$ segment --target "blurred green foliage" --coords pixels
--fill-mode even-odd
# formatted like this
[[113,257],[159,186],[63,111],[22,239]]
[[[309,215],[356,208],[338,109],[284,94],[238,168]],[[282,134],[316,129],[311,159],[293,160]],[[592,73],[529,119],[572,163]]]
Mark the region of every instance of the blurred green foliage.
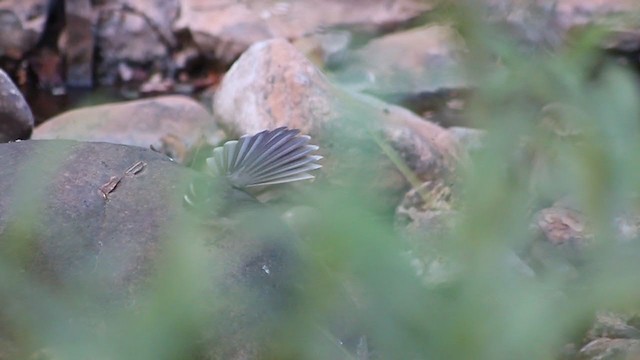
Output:
[[[455,225],[443,233],[427,232],[410,241],[368,186],[370,175],[351,173],[341,175],[339,185],[311,184],[289,196],[316,208],[313,217],[307,220],[301,235],[298,287],[286,312],[260,319],[269,322],[269,343],[264,358],[355,359],[556,359],[564,344],[580,340],[597,310],[638,311],[639,300],[640,246],[636,240],[620,242],[613,225],[617,215],[637,211],[640,174],[639,107],[637,76],[607,60],[597,46],[606,33],[597,29],[577,36],[560,49],[523,49],[510,34],[481,21],[475,12],[460,5],[448,7],[439,16],[457,25],[470,50],[466,68],[474,89],[465,115],[474,126],[487,130],[484,146],[461,169],[455,187]],[[225,309],[224,294],[205,280],[212,268],[194,229],[178,219],[167,226],[166,249],[144,291],[135,294],[130,307],[112,306],[90,300],[101,294],[87,279],[64,287],[46,287],[20,270],[19,262],[9,261],[10,252],[3,252],[0,264],[0,315],[7,326],[3,333],[19,343],[0,355],[60,359],[185,359],[207,356],[206,343],[217,336],[215,308]],[[535,268],[535,276],[525,275],[508,261],[510,254],[524,254],[539,240],[529,226],[536,211],[566,196],[587,214],[594,238],[579,254],[579,261],[554,254],[555,248],[545,248],[543,266]],[[416,273],[411,261],[437,256],[453,264],[445,282],[432,285]],[[11,240],[22,239],[29,231],[17,229]],[[547,115],[558,121],[550,129],[543,124]],[[557,126],[576,136],[558,136]],[[374,161],[363,153],[359,163]]]

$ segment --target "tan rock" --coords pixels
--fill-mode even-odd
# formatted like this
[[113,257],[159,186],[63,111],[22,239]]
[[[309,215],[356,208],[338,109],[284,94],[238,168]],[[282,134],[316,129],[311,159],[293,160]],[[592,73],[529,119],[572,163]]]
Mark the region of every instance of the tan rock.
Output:
[[255,44],[234,64],[225,76],[214,98],[214,115],[217,121],[229,130],[230,134],[239,135],[258,132],[265,129],[286,126],[300,129],[304,132],[315,135],[322,125],[337,115],[332,106],[334,88],[322,73],[289,43],[281,39],[276,39]]
[[203,137],[215,143],[216,129],[211,116],[199,103],[187,97],[181,96],[165,96],[122,103],[101,105],[73,110],[54,117],[36,128],[32,137],[34,139],[65,139],[123,144],[161,150],[180,162],[185,159],[188,149],[193,146]]

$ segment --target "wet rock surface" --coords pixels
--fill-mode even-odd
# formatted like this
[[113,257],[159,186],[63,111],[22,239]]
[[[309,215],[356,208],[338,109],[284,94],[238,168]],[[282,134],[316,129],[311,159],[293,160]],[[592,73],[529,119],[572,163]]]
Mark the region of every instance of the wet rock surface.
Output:
[[187,97],[175,95],[112,104],[108,104],[78,109],[64,113],[49,120],[35,129],[32,139],[62,139],[116,143],[155,149],[170,156],[180,162],[184,161],[189,150],[202,140],[212,143],[219,141],[221,136],[218,132],[212,117],[199,103]]
[[0,69],[0,142],[6,142],[21,139],[25,139],[29,137],[32,131],[34,124],[34,117],[27,103],[21,93],[7,74]]

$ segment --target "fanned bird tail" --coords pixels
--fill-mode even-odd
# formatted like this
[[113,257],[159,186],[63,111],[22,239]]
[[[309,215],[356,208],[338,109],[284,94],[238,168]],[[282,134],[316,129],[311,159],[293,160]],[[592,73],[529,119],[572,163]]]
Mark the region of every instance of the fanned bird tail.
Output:
[[308,144],[310,137],[305,135],[300,135],[299,130],[283,127],[272,130],[266,130],[253,135],[244,135],[239,140],[229,141],[213,150],[213,156],[207,159],[208,169],[216,176],[225,177],[235,187],[240,188],[287,183],[315,178],[310,172],[321,167],[317,162],[323,157],[311,154],[318,150],[318,146]]

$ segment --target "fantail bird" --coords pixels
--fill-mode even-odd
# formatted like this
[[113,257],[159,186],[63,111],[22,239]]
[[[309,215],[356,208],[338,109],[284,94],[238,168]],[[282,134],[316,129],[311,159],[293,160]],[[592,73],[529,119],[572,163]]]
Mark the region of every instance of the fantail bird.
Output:
[[207,172],[211,177],[208,184],[198,181],[192,182],[187,193],[184,197],[185,204],[192,208],[213,211],[219,215],[228,214],[232,209],[247,203],[253,203],[258,201],[245,190],[252,187],[288,183],[297,181],[314,179],[310,172],[321,167],[317,162],[323,157],[312,153],[318,150],[318,146],[308,144],[310,137],[306,135],[299,135],[300,130],[281,127],[274,130],[266,130],[253,135],[244,135],[238,140],[229,141],[222,145],[213,149],[213,156],[207,159]]
[[[243,261],[256,262],[246,259],[264,255],[260,249],[271,246],[276,243],[291,245],[296,237],[288,226],[272,211],[264,206],[245,189],[252,187],[287,183],[315,178],[309,172],[322,167],[317,162],[323,157],[313,154],[319,146],[308,144],[310,137],[306,135],[300,135],[299,130],[282,127],[274,130],[266,130],[253,135],[242,136],[239,140],[229,141],[223,145],[213,149],[213,156],[206,160],[209,177],[193,181],[184,197],[185,204],[190,208],[196,210],[213,229],[215,241],[228,249],[234,249],[236,255],[242,254]],[[268,264],[261,264],[255,263],[266,274],[271,275]]]

